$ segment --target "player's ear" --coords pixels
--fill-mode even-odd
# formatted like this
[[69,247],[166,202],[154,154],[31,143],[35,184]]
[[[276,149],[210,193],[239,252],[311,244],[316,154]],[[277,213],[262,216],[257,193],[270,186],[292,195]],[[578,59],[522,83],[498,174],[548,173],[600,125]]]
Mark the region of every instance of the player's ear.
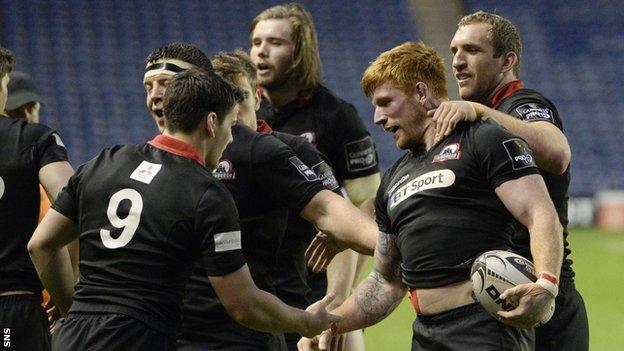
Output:
[[261,89],[258,87],[256,87],[254,94],[254,107],[255,111],[258,111],[261,103]]
[[429,96],[429,89],[426,83],[422,82],[419,82],[415,85],[413,94],[414,98],[422,104],[426,101]]
[[518,57],[516,53],[512,51],[511,51],[509,52],[508,52],[504,55],[502,55],[502,64],[501,71],[504,73],[508,71],[513,69],[518,63]]
[[206,119],[205,124],[206,130],[208,134],[211,138],[214,138],[215,136],[217,121],[217,114],[214,112],[208,112],[205,117]]

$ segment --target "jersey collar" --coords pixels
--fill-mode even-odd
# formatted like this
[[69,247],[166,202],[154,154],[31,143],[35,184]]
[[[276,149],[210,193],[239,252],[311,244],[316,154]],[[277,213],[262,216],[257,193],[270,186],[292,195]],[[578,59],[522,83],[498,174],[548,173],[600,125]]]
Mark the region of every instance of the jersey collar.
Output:
[[257,127],[256,131],[261,133],[268,134],[272,134],[273,132],[272,128],[269,125],[266,121],[262,120],[257,120]]
[[190,144],[174,138],[162,134],[157,136],[147,143],[157,148],[174,154],[180,156],[190,159],[198,163],[203,166],[205,166],[205,161],[198,150]]
[[515,80],[505,85],[496,91],[493,95],[489,102],[489,106],[495,109],[499,106],[501,102],[518,90],[524,88],[524,83],[520,80]]

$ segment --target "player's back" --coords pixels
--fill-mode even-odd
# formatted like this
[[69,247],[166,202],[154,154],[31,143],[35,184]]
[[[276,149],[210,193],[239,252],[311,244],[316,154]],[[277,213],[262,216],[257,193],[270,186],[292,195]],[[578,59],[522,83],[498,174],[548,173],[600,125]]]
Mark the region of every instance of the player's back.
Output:
[[[206,236],[211,234],[211,219],[210,203],[231,208],[233,217],[237,219],[235,208],[225,189],[202,165],[191,159],[165,151],[148,144],[114,147],[103,151],[99,156],[82,166],[53,207],[63,213],[75,213],[80,230],[80,279],[77,285],[71,312],[97,312],[118,313],[131,316],[162,332],[172,335],[179,322],[181,297],[191,261],[199,257],[200,250],[215,243],[207,243]],[[219,233],[237,229],[238,223],[231,223],[229,228],[212,228]],[[72,211],[70,203],[77,207]]]
[[11,290],[20,290],[31,291],[36,294],[40,293],[42,286],[26,249],[26,245],[36,227],[39,210],[39,169],[50,163],[60,161],[67,161],[66,151],[56,133],[46,126],[39,124],[28,124],[25,120],[0,117],[0,291]]

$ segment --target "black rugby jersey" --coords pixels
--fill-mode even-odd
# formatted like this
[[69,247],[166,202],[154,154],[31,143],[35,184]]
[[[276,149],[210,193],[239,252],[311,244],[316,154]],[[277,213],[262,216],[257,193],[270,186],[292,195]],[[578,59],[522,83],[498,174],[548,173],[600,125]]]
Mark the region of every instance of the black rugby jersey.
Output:
[[317,147],[319,151],[327,157],[338,181],[342,182],[346,179],[353,179],[373,174],[379,172],[377,156],[374,143],[369,133],[358,115],[354,106],[335,96],[329,89],[320,85],[309,99],[298,99],[284,106],[278,111],[272,108],[268,102],[264,99],[257,116],[267,121],[274,130],[304,137]]
[[494,123],[481,121],[471,124],[460,124],[452,134],[436,144],[429,151],[414,155],[409,152],[400,159],[384,175],[375,202],[376,217],[380,230],[385,233],[398,236],[397,244],[401,253],[403,281],[408,287],[421,288],[433,288],[467,280],[473,260],[483,252],[494,249],[509,249],[514,229],[514,219],[494,192],[496,188],[507,181],[538,173],[530,150],[524,141]]
[[52,207],[78,224],[80,232],[80,275],[70,312],[86,312],[119,313],[133,317],[161,332],[174,337],[179,326],[182,296],[192,261],[203,259],[204,273],[211,276],[225,275],[242,267],[245,262],[241,251],[240,230],[236,208],[230,193],[205,168],[200,155],[192,146],[176,139],[161,135],[148,143],[140,145],[116,146],[102,151],[97,157],[80,167]]
[[[308,277],[307,265],[304,255],[306,249],[317,232],[316,228],[308,221],[300,217],[298,213],[289,212],[287,227],[277,254],[277,260],[272,273],[277,296],[288,305],[300,308],[306,308],[310,303],[308,296],[310,289],[307,281]],[[341,188],[335,177],[332,169],[326,161],[324,156],[309,142],[305,138],[285,133],[273,132],[272,134],[290,147],[303,163],[309,166],[317,175],[326,188],[342,196]]]
[[[552,123],[564,133],[563,124],[553,103],[538,92],[528,89],[524,89],[522,81],[514,81],[499,90],[494,96],[494,108],[522,120],[530,122],[543,121]],[[564,173],[560,175],[550,173],[540,169],[540,173],[544,179],[550,196],[557,211],[563,230],[564,256],[562,266],[561,277],[573,278],[572,260],[568,258],[571,252],[568,241],[568,205],[570,178],[570,165]],[[513,240],[513,251],[532,260],[529,244],[529,234],[526,228],[518,222],[518,228]]]
[[[288,146],[274,136],[253,130],[243,125],[237,125],[233,127],[234,140],[225,150],[214,175],[221,180],[232,194],[238,207],[241,223],[243,251],[253,278],[258,287],[268,292],[275,293],[272,282],[271,269],[276,263],[276,256],[280,241],[286,229],[289,211],[298,215],[317,193],[325,189],[317,175],[298,158]],[[196,266],[187,286],[187,291],[184,301],[184,316],[180,338],[186,340],[208,342],[219,342],[223,345],[246,345],[250,347],[265,347],[270,338],[269,334],[251,330],[239,325],[228,316],[200,267]]]
[[36,227],[40,207],[39,172],[42,167],[51,163],[61,161],[67,161],[67,152],[60,138],[56,132],[41,124],[29,124],[23,119],[4,118],[0,116],[0,291],[21,290],[31,291],[36,294],[40,294],[43,288],[27,250],[27,245]]

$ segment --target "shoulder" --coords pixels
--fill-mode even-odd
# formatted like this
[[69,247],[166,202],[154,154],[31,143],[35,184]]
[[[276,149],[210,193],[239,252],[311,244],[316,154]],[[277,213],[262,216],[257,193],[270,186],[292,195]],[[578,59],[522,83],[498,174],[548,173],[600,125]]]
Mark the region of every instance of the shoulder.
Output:
[[500,103],[498,109],[509,114],[514,115],[526,121],[537,121],[541,120],[553,122],[559,119],[556,107],[550,100],[537,91],[529,89],[520,89]]
[[339,97],[332,91],[328,88],[322,85],[321,84],[311,99],[314,100],[321,105],[324,109],[329,111],[335,114],[347,114],[349,115],[356,114],[356,110],[354,106],[350,103]]

